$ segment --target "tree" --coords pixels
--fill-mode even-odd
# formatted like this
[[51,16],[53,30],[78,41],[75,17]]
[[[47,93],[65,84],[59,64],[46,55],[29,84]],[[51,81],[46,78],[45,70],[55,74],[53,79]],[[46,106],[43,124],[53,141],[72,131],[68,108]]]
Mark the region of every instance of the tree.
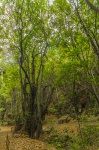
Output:
[[[99,102],[99,92],[97,89],[98,86],[97,81],[98,83],[97,75],[99,74],[98,67],[99,69],[98,62],[99,58],[98,29],[99,20],[97,13],[89,9],[88,5],[83,1],[79,1],[76,4],[75,1],[58,0],[54,0],[51,5],[47,0],[40,1],[36,0],[33,1],[29,0],[14,0],[6,0],[3,4],[1,14],[5,14],[1,22],[1,29],[5,31],[2,35],[1,40],[3,36],[3,40],[7,42],[2,42],[2,52],[6,58],[5,63],[3,67],[5,71],[4,80],[5,86],[1,88],[1,94],[11,105],[10,110],[14,111],[15,106],[17,105],[17,110],[14,112],[16,116],[15,118],[18,131],[22,128],[26,131],[31,138],[39,138],[42,128],[42,123],[44,119],[53,96],[57,98],[59,103],[61,99],[64,100],[63,104],[65,104],[67,109],[68,105],[67,103],[74,106],[77,114],[81,108],[81,114],[86,106],[91,94],[92,93]],[[6,91],[4,95],[4,90]],[[82,12],[83,16],[81,17]],[[7,51],[7,54],[4,53]],[[83,96],[83,100],[81,99]],[[85,102],[84,97],[86,100]]]
[[[24,127],[26,132],[28,133],[30,137],[34,138],[36,132],[36,138],[39,138],[42,127],[42,121],[46,113],[49,104],[53,94],[54,89],[52,83],[48,82],[44,79],[44,75],[45,67],[47,59],[47,50],[49,46],[49,41],[51,34],[50,29],[50,25],[48,21],[49,19],[49,15],[47,11],[48,7],[46,1],[42,1],[40,4],[37,0],[33,1],[27,0],[28,1],[20,0],[22,1],[15,0],[17,1],[12,1],[6,4],[9,12],[9,16],[11,28],[9,30],[9,34],[12,34],[11,39],[9,39],[10,43],[10,49],[13,49],[12,53],[15,55],[16,61],[18,61],[20,69],[20,79],[22,95],[22,103],[23,121],[22,123]],[[19,123],[21,122],[17,122],[17,127]],[[46,98],[46,100],[44,97],[44,93]]]

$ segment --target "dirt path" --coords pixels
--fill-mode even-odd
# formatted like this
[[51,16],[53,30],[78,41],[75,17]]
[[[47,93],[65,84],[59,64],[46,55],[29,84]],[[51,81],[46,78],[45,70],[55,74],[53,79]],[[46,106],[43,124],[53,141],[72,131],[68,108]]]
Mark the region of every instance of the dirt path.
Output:
[[[11,131],[11,127],[1,127],[0,130],[0,150],[10,150],[8,149],[7,149],[7,145],[9,145],[10,149],[11,150],[55,150],[55,148],[50,148],[43,142],[36,140],[25,137],[22,137],[17,134],[13,137],[12,136]],[[7,140],[7,136],[8,134],[8,138]]]
[[11,127],[0,127],[0,150],[5,150],[6,148],[6,138],[7,134],[9,134],[11,130]]

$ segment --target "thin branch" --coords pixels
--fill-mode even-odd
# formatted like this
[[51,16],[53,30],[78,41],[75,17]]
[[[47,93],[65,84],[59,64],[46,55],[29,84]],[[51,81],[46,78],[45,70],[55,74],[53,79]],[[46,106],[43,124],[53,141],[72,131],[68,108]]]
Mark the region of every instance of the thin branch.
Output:
[[44,54],[41,54],[41,61],[39,69],[38,74],[36,81],[37,85],[38,83],[38,81],[40,76],[41,70],[43,66],[43,57],[46,56],[46,53],[48,45],[46,42],[46,48],[45,46]]
[[99,43],[97,37],[94,32],[90,30],[90,31],[92,34],[96,43],[97,47],[99,48]]
[[91,36],[88,29],[86,27],[82,19],[81,18],[80,14],[79,14],[78,9],[75,4],[75,7],[76,13],[81,24],[83,29],[85,32],[85,33],[87,36],[92,46],[94,52],[98,58],[99,60],[99,51]]
[[27,79],[30,86],[31,88],[31,83],[27,73],[23,66],[21,64],[20,66],[24,73]]
[[90,8],[96,12],[99,13],[99,8],[93,5],[89,0],[85,0],[85,1]]

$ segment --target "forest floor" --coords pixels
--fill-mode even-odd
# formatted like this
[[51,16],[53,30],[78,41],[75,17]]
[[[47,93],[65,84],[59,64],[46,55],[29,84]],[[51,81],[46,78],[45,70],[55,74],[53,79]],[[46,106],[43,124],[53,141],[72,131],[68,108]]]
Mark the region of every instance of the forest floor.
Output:
[[[85,148],[74,148],[72,149],[72,147],[71,145],[74,143],[68,141],[67,142],[65,138],[65,143],[67,143],[67,145],[71,146],[71,147],[71,148],[66,146],[65,148],[60,148],[60,150],[64,150],[63,149],[67,150],[74,150],[74,149],[76,150],[80,149],[78,150],[99,150],[99,140],[97,140],[95,136],[97,136],[98,135],[99,138],[99,129],[98,131],[96,131],[97,126],[98,128],[99,126],[99,116],[95,117],[94,115],[88,116],[84,115],[83,114],[79,120],[79,123],[77,119],[74,119],[67,115],[63,116],[59,118],[58,118],[53,115],[50,115],[46,116],[44,125],[43,126],[43,131],[45,131],[45,133],[48,133],[43,135],[42,134],[41,139],[45,139],[42,141],[48,141],[48,139],[50,139],[52,143],[52,145],[55,145],[55,141],[56,143],[56,144],[60,143],[62,138],[63,139],[64,139],[64,135],[70,135],[70,137],[74,138],[75,143],[74,141],[75,146],[76,146],[75,139],[75,138],[79,138],[80,134],[80,132],[85,131],[83,130],[87,131],[87,135],[83,135],[86,140],[86,136],[88,136],[90,140],[90,138],[92,138],[91,140],[97,144],[92,144],[91,146],[91,144]],[[64,123],[61,122],[60,124],[60,120],[66,120],[67,117],[69,119],[67,119],[68,121]],[[57,136],[56,141],[52,140],[55,136],[56,134]],[[51,133],[49,133],[50,129],[52,129]],[[89,131],[90,128],[92,130],[90,131]],[[85,145],[87,144],[85,143],[84,143]],[[87,130],[85,129],[89,129],[88,130]],[[88,126],[89,128],[87,128]],[[97,132],[98,132],[98,133],[95,133]]]
[[23,137],[18,134],[15,134],[13,137],[11,131],[11,127],[0,127],[0,150],[57,150],[54,148],[50,147],[49,148],[47,144],[46,146],[46,143],[36,140],[28,138],[28,137],[23,136]]
[[[75,135],[77,135],[79,131],[79,125],[80,122],[80,128],[82,128],[86,125],[99,125],[99,119],[96,117],[91,118],[89,121],[87,120],[88,121],[84,120],[79,122],[79,123],[78,123],[77,119],[74,119],[70,117],[68,118],[68,114],[66,117],[66,115],[59,118],[59,119],[57,118],[53,115],[49,115],[45,117],[47,118],[45,119],[46,121],[43,127],[43,130],[46,130],[44,131],[48,130],[49,126],[50,128],[52,127],[59,132],[61,132],[65,130],[67,130],[70,134]],[[69,122],[65,123],[63,123],[59,124],[58,121],[61,120],[65,120],[67,118],[69,119]]]
[[[44,134],[42,134],[40,140],[36,140],[32,139],[29,138],[24,135],[20,134],[16,134],[16,132],[13,136],[11,132],[11,127],[7,126],[1,126],[0,129],[0,150],[56,150],[53,146],[49,146],[46,142],[46,140],[50,135],[50,129],[53,130],[52,128],[54,128],[54,130],[56,130],[60,133],[65,132],[63,131],[68,130],[68,133],[72,134],[73,136],[77,135],[79,128],[79,126],[77,120],[73,119],[71,119],[68,123],[60,124],[58,123],[59,119],[58,120],[55,116],[51,115],[50,115],[46,117],[43,127]],[[99,121],[90,121],[88,122],[87,123],[89,125],[99,125]],[[80,124],[82,128],[87,122],[83,123],[85,122],[81,123]],[[63,117],[60,118],[63,119],[64,119],[64,117],[66,118],[67,116],[63,116]],[[91,150],[95,150],[95,148],[93,149],[89,149]],[[8,148],[9,146],[10,148],[10,149]]]

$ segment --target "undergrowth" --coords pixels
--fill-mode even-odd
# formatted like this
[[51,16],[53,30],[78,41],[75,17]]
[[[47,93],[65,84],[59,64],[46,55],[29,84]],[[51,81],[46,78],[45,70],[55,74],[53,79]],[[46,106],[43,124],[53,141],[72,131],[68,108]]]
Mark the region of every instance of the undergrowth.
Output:
[[79,134],[75,136],[72,135],[66,130],[62,132],[61,133],[56,130],[53,129],[50,134],[48,138],[47,139],[48,144],[50,144],[56,147],[57,150],[95,150],[90,148],[92,147],[96,147],[97,149],[98,150],[99,148],[99,128],[98,126],[88,125],[89,126],[84,126],[81,130],[82,135],[80,134]]

